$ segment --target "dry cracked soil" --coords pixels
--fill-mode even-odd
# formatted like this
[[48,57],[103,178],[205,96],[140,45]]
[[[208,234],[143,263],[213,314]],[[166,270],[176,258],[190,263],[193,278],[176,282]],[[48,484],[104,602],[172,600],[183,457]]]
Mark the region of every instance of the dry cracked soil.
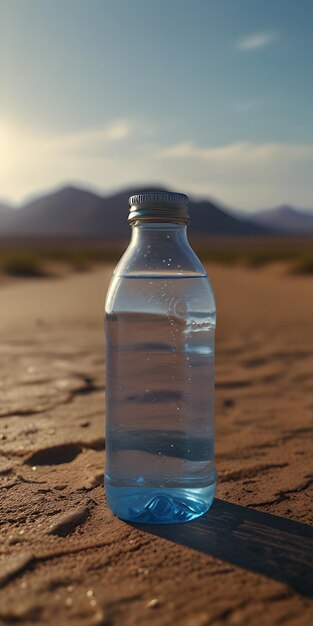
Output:
[[201,520],[172,527],[137,527],[114,518],[107,506],[102,488],[105,451],[104,418],[104,373],[103,300],[112,268],[108,266],[89,273],[77,274],[54,280],[42,279],[2,285],[0,290],[1,374],[0,438],[1,541],[0,570],[0,624],[102,626],[167,626],[270,625],[309,626],[313,623],[312,588],[313,535],[310,527],[312,507],[312,338],[313,287],[309,278],[293,277],[272,269],[254,270],[213,266],[209,269],[217,299],[218,319],[216,358],[216,458],[219,478],[217,497],[211,510]]

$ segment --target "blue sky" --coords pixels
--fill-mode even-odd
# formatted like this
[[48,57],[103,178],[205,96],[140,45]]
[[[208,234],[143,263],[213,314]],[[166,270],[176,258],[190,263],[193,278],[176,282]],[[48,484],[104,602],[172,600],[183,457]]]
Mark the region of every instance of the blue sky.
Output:
[[307,0],[123,0],[1,0],[0,9],[0,196],[16,202],[41,190],[70,182],[105,191],[154,181],[197,196],[211,196],[232,207],[248,211],[287,202],[305,208],[313,208],[313,131],[312,114],[313,2]]

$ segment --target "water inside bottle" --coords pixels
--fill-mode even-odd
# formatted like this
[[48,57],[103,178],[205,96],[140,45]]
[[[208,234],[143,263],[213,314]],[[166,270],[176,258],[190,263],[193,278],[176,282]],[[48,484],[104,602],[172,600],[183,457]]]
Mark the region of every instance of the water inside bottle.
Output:
[[207,277],[123,277],[114,313],[106,315],[107,355],[107,382],[110,392],[107,402],[107,413],[110,417],[107,427],[106,440],[108,460],[106,470],[106,491],[111,509],[120,517],[134,521],[165,523],[172,521],[187,521],[199,516],[209,508],[214,497],[215,485],[213,423],[214,415],[214,346],[215,312],[201,311],[200,302],[208,288]]

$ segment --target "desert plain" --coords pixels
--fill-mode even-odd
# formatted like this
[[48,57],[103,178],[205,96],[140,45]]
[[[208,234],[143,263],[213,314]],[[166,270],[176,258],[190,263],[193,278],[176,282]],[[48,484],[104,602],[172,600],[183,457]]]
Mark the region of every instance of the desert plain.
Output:
[[103,302],[113,267],[109,262],[88,272],[77,272],[50,278],[4,280],[0,286],[1,379],[0,440],[1,543],[0,548],[0,624],[102,626],[270,626],[274,625],[309,626],[313,623],[312,585],[313,537],[312,528],[312,432],[313,300],[312,277],[287,273],[283,262],[257,268],[209,264],[207,268],[216,295],[218,318],[216,349],[216,457],[218,480],[216,499],[211,510],[201,520],[173,527],[138,527],[115,518],[107,507],[103,487],[105,451],[104,357]]

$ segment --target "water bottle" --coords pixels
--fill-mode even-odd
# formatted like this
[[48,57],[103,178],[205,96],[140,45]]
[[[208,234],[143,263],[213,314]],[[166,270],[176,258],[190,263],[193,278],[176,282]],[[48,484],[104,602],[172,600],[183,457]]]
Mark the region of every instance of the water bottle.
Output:
[[107,501],[113,513],[122,519],[140,523],[172,523],[189,521],[205,513],[213,501],[216,483],[214,460],[214,340],[216,317],[214,295],[205,270],[188,242],[186,230],[189,220],[187,195],[165,192],[149,192],[131,195],[129,216],[132,232],[130,244],[114,271],[107,295],[105,309],[106,343],[106,464],[105,481]]

